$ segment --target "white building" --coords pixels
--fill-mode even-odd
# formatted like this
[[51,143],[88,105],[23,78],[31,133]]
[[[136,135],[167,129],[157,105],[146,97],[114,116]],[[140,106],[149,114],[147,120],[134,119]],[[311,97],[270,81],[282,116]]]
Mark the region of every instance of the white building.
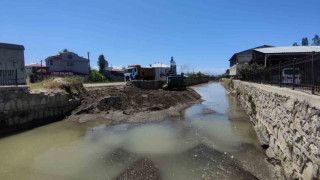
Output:
[[162,63],[153,63],[155,64],[151,64],[150,67],[154,68],[155,70],[156,77],[155,80],[159,80],[165,78],[170,69],[170,66],[166,65]]

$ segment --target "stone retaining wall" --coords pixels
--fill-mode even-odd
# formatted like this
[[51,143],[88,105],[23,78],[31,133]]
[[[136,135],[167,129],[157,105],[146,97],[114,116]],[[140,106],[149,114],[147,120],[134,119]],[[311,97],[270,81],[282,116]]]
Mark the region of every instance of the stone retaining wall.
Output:
[[226,82],[227,89],[240,100],[243,107],[249,115],[259,138],[262,144],[267,148],[266,152],[269,158],[273,159],[277,159],[281,161],[281,167],[283,167],[286,177],[290,179],[319,179],[320,151],[320,97],[302,92],[296,91],[290,89],[252,83],[245,82],[237,80]]
[[58,93],[50,95],[46,95],[43,93],[36,94],[30,93],[28,87],[24,86],[25,87],[0,87],[0,135],[5,135],[8,133],[28,127],[33,127],[39,124],[44,124],[50,122],[59,120],[62,118],[80,104],[80,100],[73,97],[69,94],[64,94]]

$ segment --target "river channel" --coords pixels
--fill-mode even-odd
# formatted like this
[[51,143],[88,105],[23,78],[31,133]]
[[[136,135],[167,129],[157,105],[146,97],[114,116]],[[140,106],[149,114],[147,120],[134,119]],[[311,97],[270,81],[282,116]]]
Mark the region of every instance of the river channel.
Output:
[[[158,168],[162,179],[169,180],[202,179],[274,179],[274,169],[265,159],[265,152],[261,147],[248,117],[235,98],[227,95],[222,85],[218,83],[209,83],[193,87],[202,97],[204,101],[200,104],[195,104],[183,111],[181,117],[171,118],[161,122],[140,124],[123,124],[111,126],[99,125],[90,128],[74,127],[64,121],[57,122],[21,133],[0,139],[0,179],[75,179],[79,180],[86,179],[113,179],[122,172],[135,161],[142,158],[148,158],[154,162]],[[203,114],[202,109],[210,109],[216,112],[212,114]]]

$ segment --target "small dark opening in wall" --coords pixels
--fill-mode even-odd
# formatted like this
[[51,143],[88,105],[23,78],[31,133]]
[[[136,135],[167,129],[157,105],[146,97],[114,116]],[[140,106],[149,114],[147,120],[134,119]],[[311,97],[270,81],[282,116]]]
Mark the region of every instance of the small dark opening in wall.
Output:
[[265,149],[269,148],[269,145],[267,144],[263,144],[261,145],[263,149]]

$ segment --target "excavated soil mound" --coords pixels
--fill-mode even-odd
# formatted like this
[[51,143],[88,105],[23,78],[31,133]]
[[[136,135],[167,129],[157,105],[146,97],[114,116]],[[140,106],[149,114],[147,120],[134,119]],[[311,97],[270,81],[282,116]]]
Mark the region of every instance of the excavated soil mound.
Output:
[[130,86],[111,86],[107,87],[99,87],[89,88],[86,92],[81,94],[83,99],[80,106],[75,109],[72,114],[71,119],[76,120],[80,123],[98,119],[112,120],[112,124],[125,123],[125,122],[136,123],[162,121],[169,116],[176,116],[180,115],[180,111],[194,103],[199,102],[201,97],[195,90],[188,88],[184,91],[168,91],[160,89],[158,90],[145,90]]
[[129,86],[122,86],[118,87],[102,87],[89,89],[83,96],[82,104],[73,112],[76,114],[97,113],[97,112],[113,110],[122,110],[125,114],[133,112],[150,111],[155,111],[169,108],[176,105],[191,102],[200,99],[200,96],[197,92],[190,88],[184,91],[176,91],[154,90],[145,90]]

